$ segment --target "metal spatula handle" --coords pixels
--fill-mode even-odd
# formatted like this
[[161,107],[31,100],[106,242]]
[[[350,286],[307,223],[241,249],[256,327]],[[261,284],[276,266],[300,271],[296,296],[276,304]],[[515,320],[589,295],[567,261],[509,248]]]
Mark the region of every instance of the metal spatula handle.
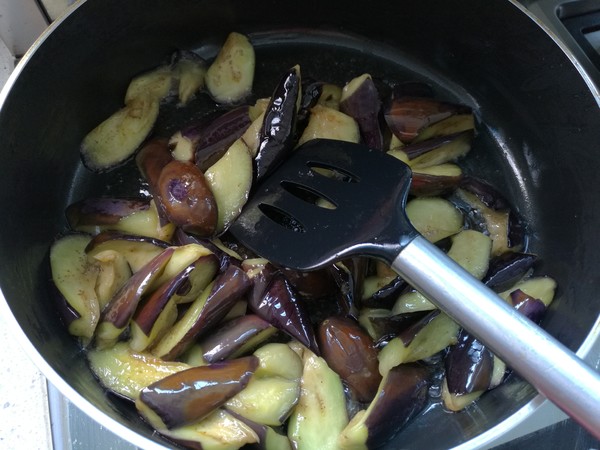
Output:
[[484,343],[498,356],[530,383],[543,395],[550,400],[596,437],[600,439],[600,375],[587,365],[566,347],[511,307],[489,288],[476,279],[425,238],[418,236],[400,252],[392,263],[392,268],[451,317]]

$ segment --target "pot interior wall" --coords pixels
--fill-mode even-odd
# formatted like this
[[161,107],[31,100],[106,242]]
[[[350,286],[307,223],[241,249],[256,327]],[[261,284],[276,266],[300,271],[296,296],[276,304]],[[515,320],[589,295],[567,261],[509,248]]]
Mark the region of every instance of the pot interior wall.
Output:
[[[600,159],[595,143],[600,142],[600,115],[595,100],[568,59],[534,23],[509,2],[439,1],[372,2],[310,1],[305,2],[181,0],[166,3],[159,0],[83,2],[27,59],[0,112],[0,151],[2,155],[0,201],[5,218],[0,236],[1,285],[4,296],[29,339],[58,375],[103,412],[153,440],[158,439],[123,401],[107,396],[91,376],[77,344],[67,335],[54,309],[48,290],[47,250],[54,236],[65,229],[64,209],[67,204],[91,194],[131,194],[138,185],[128,166],[106,175],[91,175],[79,163],[78,144],[87,132],[120,106],[130,77],[156,65],[177,48],[196,49],[210,56],[229,31],[249,32],[256,43],[258,63],[256,85],[258,95],[267,96],[282,71],[299,62],[305,75],[340,83],[366,71],[388,80],[415,79],[428,80],[442,97],[468,104],[476,109],[481,123],[475,149],[467,164],[501,187],[531,227],[529,249],[543,258],[539,271],[555,277],[560,283],[559,296],[544,322],[545,327],[572,349],[578,348],[595,321],[600,304],[596,292],[600,286],[597,227],[600,222],[600,180],[596,174]],[[504,386],[487,394],[470,411],[449,416],[437,404],[403,431],[389,448],[447,448],[477,435],[505,419],[533,398],[534,391],[514,376]],[[174,111],[174,118],[160,123],[157,132],[168,133],[181,119],[182,111]],[[199,110],[206,100],[196,100]]]

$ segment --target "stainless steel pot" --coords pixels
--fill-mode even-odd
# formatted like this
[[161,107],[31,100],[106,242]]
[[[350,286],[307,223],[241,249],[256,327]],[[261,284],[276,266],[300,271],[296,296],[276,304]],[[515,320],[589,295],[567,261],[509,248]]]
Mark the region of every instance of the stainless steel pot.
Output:
[[[0,284],[5,301],[0,303],[4,312],[14,317],[15,336],[52,383],[75,404],[107,428],[142,448],[158,448],[165,445],[126,403],[105,394],[88,369],[80,349],[61,324],[48,292],[47,252],[50,241],[65,227],[64,206],[93,193],[108,191],[116,195],[130,189],[123,171],[110,175],[91,175],[81,166],[77,146],[86,132],[120,106],[125,88],[132,76],[156,65],[176,48],[191,48],[210,55],[229,30],[249,33],[256,45],[259,64],[255,88],[268,93],[282,69],[298,62],[310,76],[341,82],[366,71],[392,79],[407,77],[425,79],[434,85],[440,95],[470,104],[477,110],[481,121],[476,150],[468,162],[502,188],[531,227],[529,248],[544,260],[538,270],[559,280],[560,291],[543,324],[550,333],[595,365],[599,362],[600,258],[597,229],[600,225],[600,151],[600,96],[571,57],[515,3],[497,0],[484,3],[474,0],[385,2],[381,0],[366,3],[310,0],[302,2],[211,0],[106,0],[81,2],[46,32],[22,60],[0,96],[0,203],[4,217],[0,239]],[[470,411],[449,415],[436,405],[402,431],[389,448],[472,448],[486,443],[523,419],[543,401],[528,384],[513,376],[501,387],[488,393]],[[518,346],[519,336],[506,336]]]

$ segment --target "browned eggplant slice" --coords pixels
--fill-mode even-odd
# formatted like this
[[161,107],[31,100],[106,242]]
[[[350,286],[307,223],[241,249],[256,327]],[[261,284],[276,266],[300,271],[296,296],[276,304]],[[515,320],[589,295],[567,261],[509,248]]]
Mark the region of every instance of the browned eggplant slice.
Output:
[[194,163],[173,160],[163,167],[158,180],[158,196],[165,209],[165,213],[169,221],[180,227],[185,231],[204,237],[210,237],[216,232],[218,220],[217,202],[204,175]]
[[209,93],[218,103],[227,104],[233,104],[241,102],[251,93],[253,85],[255,66],[255,54],[253,46],[247,37],[239,33],[231,32],[227,38],[215,59],[207,70],[205,81]]
[[413,177],[411,182],[410,193],[416,196],[436,196],[445,195],[455,190],[460,184],[462,177],[462,171],[458,165],[447,163],[442,164],[426,168],[418,169],[413,170]]
[[96,330],[95,339],[97,347],[102,348],[109,347],[115,344],[118,338],[128,325],[134,313],[141,298],[155,280],[161,275],[174,252],[174,248],[167,248],[132,276],[127,282],[115,295],[111,300],[102,313],[101,320]]
[[376,396],[367,409],[358,413],[343,431],[338,440],[341,450],[378,448],[390,440],[393,436],[425,407],[427,400],[427,394],[430,383],[430,371],[425,367],[417,363],[400,364],[388,372],[381,382]]
[[134,352],[126,342],[120,342],[110,348],[102,349],[90,349],[86,354],[91,369],[104,388],[113,393],[134,402],[143,388],[162,379],[171,374],[191,368],[190,366],[181,362],[164,361],[147,353]]
[[176,321],[178,314],[178,304],[195,299],[210,282],[214,277],[219,267],[217,258],[213,255],[206,255],[201,257],[174,277],[166,281],[141,303],[136,312],[131,323],[131,337],[130,344],[131,348],[137,351],[142,351],[149,347],[154,341],[161,338]]
[[294,409],[288,423],[288,436],[294,448],[300,450],[320,449],[325,450],[333,450],[338,448],[337,438],[339,434],[346,426],[348,422],[344,392],[340,377],[332,370],[328,366],[324,359],[302,346],[302,358],[304,367],[301,383],[301,393],[298,405]]
[[192,368],[172,374],[146,387],[142,390],[135,404],[139,412],[153,424],[159,419],[158,429],[166,428],[170,429],[196,422],[209,414],[243,389],[258,366],[258,358],[251,356],[217,363],[211,365]]
[[57,289],[61,298],[64,299],[65,308],[62,308],[68,321],[69,334],[87,339],[92,337],[100,317],[99,303],[95,289],[99,268],[87,260],[85,249],[91,240],[91,236],[84,234],[70,234],[57,239],[52,245],[50,251],[50,264],[53,282]]
[[217,325],[251,286],[251,282],[242,269],[230,263],[225,271],[221,272],[216,278],[191,305],[184,315],[157,344],[152,350],[153,354],[167,360],[173,359],[185,352],[192,344],[194,340],[207,333]]
[[381,102],[378,90],[374,83],[370,74],[363,74],[347,83],[343,89],[340,101],[340,111],[354,118],[359,126],[363,142],[369,147],[374,149],[383,150],[383,137],[379,123],[379,114],[381,107]]
[[482,281],[491,288],[498,290],[503,290],[507,289],[525,276],[530,271],[537,260],[537,256],[533,254],[509,251],[499,255],[491,259],[489,266],[488,271]]
[[344,317],[331,317],[321,323],[318,330],[318,341],[322,356],[331,369],[335,371],[350,388],[359,402],[370,402],[374,397],[382,377],[378,371],[377,351],[371,337],[352,319]]

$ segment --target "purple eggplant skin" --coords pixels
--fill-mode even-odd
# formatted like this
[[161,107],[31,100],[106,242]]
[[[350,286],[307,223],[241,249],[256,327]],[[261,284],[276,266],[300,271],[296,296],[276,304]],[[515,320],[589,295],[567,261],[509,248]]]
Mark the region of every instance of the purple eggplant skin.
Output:
[[[408,346],[419,332],[436,317],[440,314],[440,310],[435,310],[429,311],[421,318],[407,327],[402,330],[397,336],[402,340],[404,346]],[[380,339],[377,344],[379,345],[383,344],[382,340]]]
[[250,427],[254,431],[258,437],[258,443],[250,445],[250,448],[255,448],[259,450],[292,450],[292,446],[291,443],[286,435],[278,433],[275,429],[270,426],[261,424],[247,418],[236,412],[232,411],[227,408],[224,408],[227,412]]
[[243,135],[252,122],[249,113],[249,106],[245,105],[231,110],[218,117],[207,126],[203,128],[201,132],[197,133],[197,139],[192,140],[194,147],[195,163],[203,173],[223,156],[231,145],[239,138]]
[[148,210],[150,206],[150,199],[118,198],[97,197],[93,198],[88,198],[72,204],[67,207],[65,212],[70,229],[75,229],[79,226],[90,225],[113,225],[123,218],[128,216],[136,212]]
[[232,258],[208,238],[201,238],[195,235],[186,232],[179,227],[177,227],[173,236],[173,244],[179,246],[190,244],[198,244],[203,246],[212,252],[219,259],[220,265],[220,271],[223,271],[231,262]]
[[541,300],[533,298],[529,296],[519,289],[513,291],[510,295],[511,300],[515,308],[522,314],[528,318],[534,323],[539,324],[541,321],[546,311],[546,306]]
[[186,351],[191,344],[197,339],[212,331],[227,314],[234,304],[246,294],[251,287],[252,283],[251,281],[241,268],[231,263],[226,269],[217,275],[210,293],[200,315],[195,322],[174,347],[165,355],[163,355],[163,359],[168,360],[173,360]]
[[[378,150],[383,150],[383,136],[379,124],[379,113],[382,105],[379,93],[371,77],[369,76],[363,76],[360,80],[360,84],[353,89],[351,83],[344,89],[344,93],[340,102],[340,111],[354,118],[358,124],[363,143],[370,148]],[[350,92],[346,91],[349,86],[352,91]]]
[[379,448],[389,441],[393,436],[425,407],[427,402],[430,383],[430,373],[428,369],[418,363],[406,363],[392,368],[383,380],[374,402],[373,408],[364,423],[368,430],[367,448]]
[[436,137],[417,143],[407,145],[401,149],[408,155],[409,161],[438,148],[453,141],[453,140],[462,138],[464,136],[472,136],[473,134],[472,130],[468,130],[446,135]]
[[477,196],[480,201],[490,208],[497,211],[506,210],[510,210],[510,204],[503,195],[499,193],[499,191],[488,183],[475,177],[467,176],[462,179],[460,186],[463,189]]
[[173,374],[148,386],[141,391],[138,402],[154,411],[160,418],[168,429],[192,423],[198,421],[213,411],[239,392],[246,386],[259,364],[258,358],[254,356],[248,356],[242,358],[221,362],[206,366],[195,367]]
[[115,343],[121,333],[125,330],[134,314],[137,307],[142,297],[154,280],[158,278],[162,273],[166,265],[174,252],[174,248],[170,247],[163,251],[132,276],[117,292],[104,309],[101,315],[101,320],[96,331],[96,342],[99,347],[109,346]]
[[444,196],[454,191],[460,184],[461,176],[440,176],[414,172],[413,173],[410,189],[410,194],[416,196]]
[[397,299],[409,286],[407,282],[400,277],[396,277],[391,282],[384,286],[369,297],[361,300],[361,305],[362,307],[391,309]]
[[212,274],[216,273],[218,267],[215,255],[206,255],[201,257],[196,261],[188,266],[173,278],[167,281],[148,296],[142,302],[135,313],[133,319],[140,328],[146,335],[150,334],[156,320],[167,304],[174,296],[182,297],[189,293],[193,286],[194,272],[202,270],[202,266]]
[[531,269],[538,259],[537,255],[528,253],[512,252],[506,252],[491,259],[488,270],[482,281],[487,286],[498,291],[503,291],[513,285],[527,273]]
[[379,372],[378,352],[371,337],[363,330],[355,320],[345,317],[330,317],[321,323],[317,333],[319,346],[322,356],[330,368],[338,374],[351,390],[357,401],[365,403],[369,402],[374,398],[382,378]]
[[261,332],[270,328],[271,326],[268,322],[254,314],[249,314],[231,320],[223,324],[213,333],[200,341],[199,345],[203,350],[203,357],[206,362],[212,363],[229,358],[233,354],[251,339],[258,335]]
[[466,394],[477,391],[485,391],[489,389],[493,368],[493,356],[486,346],[469,333],[463,329],[459,332],[457,344],[450,347],[444,359],[446,374],[446,379],[448,387],[450,393],[458,395]]
[[258,152],[254,160],[255,164],[255,179],[258,181],[271,171],[293,150],[296,134],[296,125],[301,83],[300,66],[295,66],[284,74],[274,91],[266,110],[262,127],[260,133]]
[[302,88],[301,89],[302,94],[297,117],[297,135],[299,136],[307,125],[310,115],[311,108],[317,104],[323,90],[324,82],[311,79],[303,78],[301,84]]
[[277,272],[273,276],[270,283],[262,297],[257,297],[253,295],[248,299],[248,306],[253,312],[267,321],[277,328],[298,341],[317,354],[320,354],[316,339],[315,333],[305,306],[302,300],[296,293],[291,285],[281,272]]
[[391,102],[387,105],[384,115],[386,122],[391,130],[403,143],[408,144],[427,126],[440,121],[464,109],[464,107],[439,101],[431,98],[424,97],[402,96],[393,98]]
[[98,246],[106,242],[113,240],[120,240],[134,242],[138,242],[141,244],[149,244],[157,247],[166,249],[171,245],[167,242],[156,238],[146,236],[129,234],[116,231],[107,230],[100,233],[92,238],[86,247],[85,251],[88,253]]
[[[410,327],[414,327],[418,324],[422,327],[420,328],[411,328],[411,334],[415,335],[426,323],[422,323],[422,319],[431,314],[431,311],[418,311],[393,315],[385,317],[369,317],[368,319],[374,332],[376,333],[377,342],[387,342],[397,336],[409,329]],[[429,316],[428,320],[432,320],[434,318]]]
[[202,237],[210,237],[215,233],[217,225],[217,203],[203,174],[197,166],[189,162],[174,160],[163,167],[158,180],[158,195],[160,202],[169,221],[180,227],[184,230]]

